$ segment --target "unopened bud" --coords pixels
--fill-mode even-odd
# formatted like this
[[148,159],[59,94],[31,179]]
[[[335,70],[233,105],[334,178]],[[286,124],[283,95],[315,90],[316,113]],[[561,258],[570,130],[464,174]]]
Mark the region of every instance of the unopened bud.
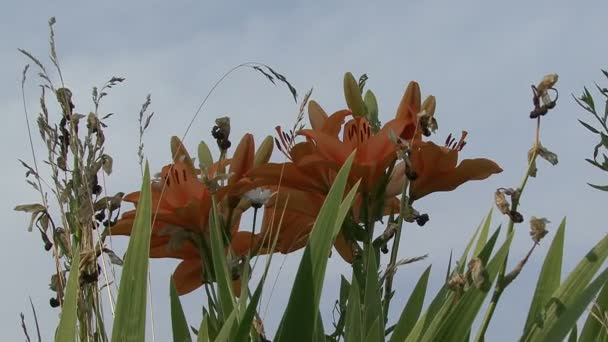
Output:
[[273,150],[274,144],[273,137],[267,136],[262,142],[259,147],[255,154],[253,167],[259,166],[268,162],[271,156]]

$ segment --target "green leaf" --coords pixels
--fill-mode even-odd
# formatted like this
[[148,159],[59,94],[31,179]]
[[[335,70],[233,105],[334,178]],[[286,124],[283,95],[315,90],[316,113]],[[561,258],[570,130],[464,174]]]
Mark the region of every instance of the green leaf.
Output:
[[[443,317],[447,313],[449,308],[446,304],[453,300],[454,296],[454,292],[448,289],[446,280],[446,282],[433,299],[427,310],[416,323],[407,338],[407,341],[419,341],[433,322],[437,316]],[[484,225],[480,224],[466,246],[461,257],[458,262],[458,266],[453,272],[463,273],[467,263],[467,256],[483,226]],[[490,239],[495,243],[497,236]]]
[[353,274],[350,290],[346,314],[345,335],[345,341],[362,341],[363,332],[362,331],[361,305],[360,300],[360,291],[357,279],[355,275]]
[[525,340],[533,340],[538,336],[546,333],[548,327],[553,326],[560,317],[564,311],[570,308],[585,289],[600,267],[608,256],[608,234],[603,239],[598,242],[585,256],[562,284],[553,294],[545,307],[545,315],[544,320],[535,322],[525,336]]
[[594,114],[596,111],[594,101],[594,100],[588,89],[585,86],[584,88],[584,92],[581,98],[582,101],[589,106],[589,107],[593,112]]
[[587,129],[593,133],[597,134],[601,133],[599,131],[592,126],[583,121],[579,119],[580,124],[584,126]]
[[596,185],[588,183],[588,185],[596,189],[603,191],[608,191],[608,185],[600,186],[601,185]]
[[[474,287],[469,287],[456,304],[446,303],[445,306],[452,306],[450,312],[445,318],[440,320],[436,330],[429,328],[423,339],[425,341],[463,341],[469,333],[472,325],[480,310],[487,296],[488,291],[480,290]],[[487,265],[488,279],[492,284],[498,275],[499,270],[503,264],[510,248],[513,237],[513,232],[507,236],[505,241]],[[486,245],[485,250],[490,246]]]
[[209,330],[209,322],[208,317],[207,315],[203,315],[203,320],[202,318],[201,324],[199,328],[197,338],[197,342],[206,342],[210,341]]
[[186,318],[178,295],[174,285],[173,277],[170,277],[170,291],[171,313],[171,317],[173,337],[173,341],[176,342],[192,341]]
[[566,221],[564,217],[550,246],[546,256],[539,276],[526,321],[524,332],[528,330],[537,318],[555,290],[559,287],[561,279],[562,264],[565,232]]
[[390,341],[393,342],[397,342],[404,341],[416,323],[421,313],[426,293],[431,267],[430,265],[423,273],[416,284],[411,294],[405,307],[404,308],[392,334]]
[[589,313],[580,335],[580,341],[584,342],[587,341],[608,341],[608,334],[607,328],[603,326],[598,320],[603,318],[608,309],[608,284],[605,284],[595,302]]
[[354,199],[359,183],[350,190],[343,201],[341,201],[354,157],[354,152],[346,161],[338,173],[318,215],[310,235],[309,241],[304,251],[295,279],[286,310],[285,311],[275,339],[277,341],[293,341],[298,340],[311,341],[314,335],[323,283],[329,255],[331,248]]
[[571,331],[569,336],[568,338],[568,342],[577,342],[577,328],[576,324],[575,324]]
[[557,316],[555,320],[550,320],[537,335],[532,338],[531,341],[558,341],[563,340],[570,330],[576,323],[580,316],[584,313],[588,306],[594,298],[601,287],[608,283],[608,267],[593,281],[584,290],[577,293],[571,302],[560,315]]
[[491,255],[501,229],[500,225],[495,231],[487,242],[477,256],[482,262],[486,266]]
[[463,272],[467,262],[467,258],[470,250],[471,249],[473,244],[476,240],[479,235],[479,233],[483,226],[481,222],[475,231],[475,232],[467,244],[460,259],[459,259],[457,268],[454,271],[461,273]]
[[[369,329],[365,340],[367,342],[382,342],[384,337],[383,333],[382,328],[380,325],[380,320],[382,316],[381,314],[380,316],[376,317]],[[382,334],[379,336],[376,331],[380,331]]]
[[[240,322],[235,336],[234,341],[248,341],[248,337],[251,330],[252,324],[261,295],[264,283],[264,280],[261,280],[258,285],[242,317]],[[262,277],[265,278],[265,275]]]
[[367,251],[366,281],[365,288],[364,300],[363,304],[365,309],[364,314],[365,333],[367,337],[367,341],[373,340],[382,341],[384,340],[384,325],[385,327],[380,289],[380,285],[378,279],[378,265],[376,261],[375,248],[372,248]]
[[145,341],[146,308],[147,280],[149,261],[149,254],[151,231],[151,194],[149,164],[146,162],[140,196],[140,200],[137,206],[135,219],[124,262],[117,301],[112,334],[112,341]]
[[346,305],[350,291],[350,284],[343,274],[341,277],[340,291],[339,296],[339,301],[340,305]]
[[360,116],[367,117],[367,110],[365,104],[361,95],[361,92],[357,82],[351,72],[347,72],[344,77],[344,93],[345,99],[347,103],[348,108],[352,111],[354,116]]
[[315,325],[315,330],[313,334],[314,336],[314,341],[321,342],[326,342],[326,336],[324,332],[324,326],[320,312],[321,311],[318,311],[316,317],[317,315],[317,321]]
[[222,236],[221,220],[219,217],[216,198],[213,195],[212,200],[212,206],[210,218],[210,226],[212,261],[215,274],[215,279],[217,283],[219,306],[222,319],[226,321],[234,309],[235,305],[236,305],[232,288],[231,272],[228,269],[228,265],[225,252],[225,247]]
[[78,294],[79,280],[80,248],[76,247],[72,252],[73,257],[71,262],[69,275],[64,296],[64,302],[55,336],[55,341],[76,341],[77,337],[77,320],[78,322],[77,311]]
[[486,244],[488,236],[492,218],[493,208],[491,208],[482,226],[476,246],[473,252],[473,256],[478,256],[481,252]]
[[233,310],[224,322],[224,323],[217,335],[215,341],[232,341],[231,336],[233,331],[233,327],[235,323],[236,320],[237,310]]

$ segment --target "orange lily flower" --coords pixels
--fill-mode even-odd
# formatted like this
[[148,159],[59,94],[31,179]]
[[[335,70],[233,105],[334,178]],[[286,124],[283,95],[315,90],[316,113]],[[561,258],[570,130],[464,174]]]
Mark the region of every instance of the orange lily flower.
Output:
[[[306,246],[316,219],[325,199],[325,195],[318,193],[281,187],[266,204],[261,231],[255,238],[255,248],[260,248],[261,253],[279,252],[285,254],[295,251]],[[353,262],[355,252],[352,245],[341,230],[334,243],[334,247],[342,258],[349,263]],[[385,209],[385,215],[398,212],[400,204],[397,198],[391,197],[387,202]],[[362,206],[361,196],[357,195],[352,208],[354,217],[358,217]],[[275,250],[270,249],[276,237],[276,243]]]
[[[151,187],[152,203],[152,212],[154,220],[150,245],[150,258],[176,258],[184,260],[176,267],[173,277],[178,294],[186,294],[198,288],[205,282],[202,258],[198,244],[203,240],[209,243],[209,215],[212,205],[212,193],[196,175],[201,172],[194,168],[192,160],[179,140],[173,140],[174,163],[162,168],[160,180],[154,180]],[[232,220],[227,221],[231,228],[231,249],[236,257],[246,255],[251,248],[251,233],[238,231],[238,226],[243,209],[234,207],[238,204],[238,197],[230,188],[238,183],[253,164],[253,137],[249,134],[244,136],[236,150],[233,158],[221,164],[217,163],[210,167],[206,175],[210,179],[216,177],[219,169],[223,169],[226,164],[230,164],[228,186],[219,188],[216,194],[220,207],[220,212],[227,207]],[[135,209],[123,214],[122,218],[111,228],[112,235],[130,235],[135,217]],[[137,205],[140,195],[138,191],[125,196],[123,200]],[[237,293],[241,282],[237,279],[233,284]],[[224,197],[227,201],[222,204]]]
[[[385,124],[379,132],[373,133],[367,118],[353,115],[350,110],[342,110],[328,116],[322,108],[314,101],[309,102],[309,117],[312,129],[301,130],[298,134],[306,137],[308,142],[291,145],[291,140],[277,127],[284,148],[288,156],[301,171],[316,178],[321,170],[323,176],[323,184],[328,191],[336,172],[356,149],[356,151],[350,176],[351,185],[362,178],[362,191],[366,192],[370,191],[391,164],[395,161],[397,148],[390,138],[391,132],[405,139],[412,139],[416,130],[417,119],[416,115],[420,110],[421,106],[419,85],[415,82],[410,82],[400,104],[395,118]],[[344,125],[342,140],[337,136]],[[353,116],[348,122],[344,123],[347,116]]]
[[[413,169],[417,177],[410,183],[409,194],[411,199],[415,200],[434,192],[453,190],[467,181],[484,179],[503,171],[493,160],[481,158],[463,160],[458,164],[458,153],[464,146],[467,133],[463,132],[461,139],[457,143],[449,138],[445,146],[439,146],[432,142],[417,142],[413,144],[410,158]],[[394,168],[387,190],[387,195],[397,195],[401,193],[401,185],[405,179],[405,163],[400,163]]]
[[[421,99],[419,85],[415,82],[410,82],[399,106],[395,119],[387,122],[379,132],[373,133],[369,123],[365,117],[355,116],[344,124],[346,118],[353,115],[350,110],[339,111],[329,116],[316,102],[310,100],[308,110],[312,129],[302,130],[296,134],[307,137],[307,142],[293,143],[294,136],[285,134],[277,127],[283,151],[291,161],[286,163],[269,163],[253,170],[246,175],[258,186],[281,186],[276,190],[285,197],[289,196],[289,201],[277,200],[267,205],[261,234],[271,231],[271,221],[277,226],[282,216],[283,220],[278,230],[277,250],[286,253],[299,249],[305,245],[320,208],[339,170],[351,153],[356,151],[349,179],[350,186],[362,178],[361,192],[370,192],[397,158],[397,147],[391,140],[391,132],[400,138],[415,139],[417,115],[421,108]],[[341,231],[334,245],[341,256],[347,261],[352,262],[353,256],[352,245]],[[399,202],[394,196],[387,201],[385,213],[399,212]],[[358,221],[363,203],[362,198],[359,194],[353,206],[353,215]],[[343,129],[343,138],[339,139],[339,134]]]

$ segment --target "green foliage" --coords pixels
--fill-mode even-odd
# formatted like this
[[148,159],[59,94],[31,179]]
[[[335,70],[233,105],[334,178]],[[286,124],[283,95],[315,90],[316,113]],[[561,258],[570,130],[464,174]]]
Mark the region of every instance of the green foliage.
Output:
[[77,305],[78,297],[79,277],[80,255],[80,249],[75,247],[72,259],[71,267],[64,297],[64,305],[62,309],[60,318],[55,337],[55,341],[77,341],[77,333],[76,335],[78,317],[77,316]]
[[398,321],[393,332],[390,340],[391,342],[404,341],[414,326],[421,313],[426,293],[431,267],[430,265],[423,273],[416,284]]
[[525,325],[524,330],[528,330],[535,320],[539,319],[543,306],[547,303],[554,292],[559,286],[561,281],[562,263],[564,243],[565,229],[566,222],[564,218],[561,223],[550,246],[544,261],[537,283],[530,307]]
[[112,336],[112,341],[145,341],[145,335],[147,281],[149,258],[149,249],[151,233],[151,201],[150,174],[148,164],[146,163],[141,190],[140,201],[137,206],[136,215],[128,247],[123,269],[116,306]]
[[179,342],[192,341],[186,318],[173,281],[172,276],[170,279],[170,291],[171,313],[171,317],[173,338],[174,342]]
[[608,341],[608,283],[606,283],[602,289],[589,313],[580,335],[580,341]]
[[555,291],[551,297],[544,305],[544,313],[541,320],[536,320],[534,324],[524,333],[524,340],[529,341],[543,341],[550,337],[556,340],[564,338],[578,318],[582,314],[599,290],[608,280],[608,268],[603,272],[593,281],[591,281],[605,260],[608,255],[608,235],[606,235],[591,251],[587,253],[566,279]]
[[[581,125],[593,134],[598,136],[599,140],[593,151],[593,158],[584,159],[604,172],[608,172],[608,156],[604,153],[602,153],[602,159],[598,159],[600,149],[608,150],[608,88],[602,88],[596,84],[596,88],[605,99],[604,109],[599,113],[594,99],[590,91],[585,87],[582,94],[577,98],[575,96],[575,101],[588,113],[593,117],[599,126],[595,126],[585,121],[578,119]],[[608,185],[597,185],[588,183],[590,186],[599,190],[608,191]],[[602,69],[602,73],[608,78],[608,72]]]
[[213,268],[215,272],[215,278],[217,285],[219,300],[219,311],[222,318],[226,322],[231,315],[236,305],[232,288],[232,283],[225,252],[225,244],[223,240],[223,230],[221,226],[215,197],[213,197],[213,203],[210,217],[211,241],[211,245]]
[[344,219],[351,206],[358,185],[351,189],[342,202],[342,198],[354,156],[353,153],[341,168],[326,198],[313,227],[312,232],[296,274],[295,281],[286,310],[284,314],[276,337],[276,341],[310,341],[318,329],[323,329],[322,325],[317,327],[318,317],[318,310],[323,282],[329,254],[332,245],[342,225]]

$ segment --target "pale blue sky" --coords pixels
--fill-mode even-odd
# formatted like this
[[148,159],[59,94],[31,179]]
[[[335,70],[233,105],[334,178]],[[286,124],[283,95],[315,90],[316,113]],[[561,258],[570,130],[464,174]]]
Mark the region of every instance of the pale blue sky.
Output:
[[[413,256],[430,253],[429,260],[400,269],[396,279],[397,301],[403,303],[423,269],[433,262],[431,291],[436,291],[441,283],[451,248],[459,254],[470,235],[491,206],[496,187],[515,187],[521,181],[534,132],[533,122],[527,118],[530,107],[530,86],[551,71],[559,74],[560,102],[543,122],[542,143],[560,155],[560,164],[555,167],[539,162],[539,178],[531,180],[522,200],[522,214],[549,217],[551,236],[563,216],[568,216],[567,247],[564,266],[568,271],[606,231],[602,218],[607,194],[589,188],[585,182],[608,183],[607,178],[582,160],[590,155],[595,141],[575,120],[585,116],[569,96],[596,81],[605,83],[599,68],[607,68],[608,48],[605,43],[607,2],[536,1],[481,2],[421,1],[381,3],[349,1],[319,2],[224,2],[213,5],[196,1],[171,2],[157,1],[55,3],[41,2],[7,2],[0,13],[1,57],[0,109],[6,120],[0,129],[6,167],[1,182],[5,195],[0,200],[4,215],[5,242],[1,256],[5,277],[1,289],[4,294],[0,319],[6,340],[23,339],[18,314],[25,311],[30,329],[34,329],[27,296],[31,296],[36,306],[44,335],[51,339],[58,312],[48,306],[47,286],[52,269],[50,254],[43,251],[38,235],[26,233],[27,216],[11,211],[16,204],[36,201],[36,194],[22,181],[24,172],[16,158],[30,160],[20,96],[20,73],[27,60],[15,50],[22,47],[43,59],[47,54],[47,19],[57,16],[57,46],[66,84],[73,90],[77,110],[85,112],[91,108],[90,89],[115,75],[127,78],[126,84],[113,89],[101,110],[117,113],[109,123],[107,150],[115,159],[114,174],[108,180],[109,191],[132,191],[139,188],[139,167],[137,163],[137,113],[147,93],[152,93],[153,122],[146,136],[146,153],[155,171],[169,161],[169,136],[181,135],[199,103],[215,81],[232,66],[249,61],[265,62],[284,74],[302,93],[314,86],[313,96],[328,112],[343,108],[342,75],[346,71],[369,74],[368,86],[377,94],[382,120],[391,118],[408,80],[419,80],[424,95],[435,94],[440,131],[434,138],[442,143],[448,134],[468,130],[470,135],[462,157],[493,157],[506,171],[486,182],[470,183],[451,193],[430,195],[415,206],[432,217],[426,227],[407,226],[403,235],[401,256]],[[274,132],[275,124],[291,125],[297,109],[286,88],[273,86],[256,73],[245,69],[232,75],[210,99],[185,142],[192,151],[200,139],[208,139],[214,117],[231,115],[234,137],[250,131],[259,139]],[[519,337],[541,262],[549,243],[545,240],[500,303],[487,340],[511,341]],[[170,339],[167,283],[175,262],[154,260],[151,265],[157,342]],[[269,333],[275,329],[290,288],[299,255],[289,256],[280,273],[270,311],[263,316]],[[339,258],[331,258],[322,310],[328,325],[340,274],[349,270]],[[203,294],[199,291],[182,298],[190,324],[198,325]],[[510,261],[516,263],[530,247],[527,223],[519,226]],[[38,91],[31,72],[27,92],[31,116],[37,111]],[[496,222],[507,222],[495,214]],[[118,242],[117,253],[125,251]]]

